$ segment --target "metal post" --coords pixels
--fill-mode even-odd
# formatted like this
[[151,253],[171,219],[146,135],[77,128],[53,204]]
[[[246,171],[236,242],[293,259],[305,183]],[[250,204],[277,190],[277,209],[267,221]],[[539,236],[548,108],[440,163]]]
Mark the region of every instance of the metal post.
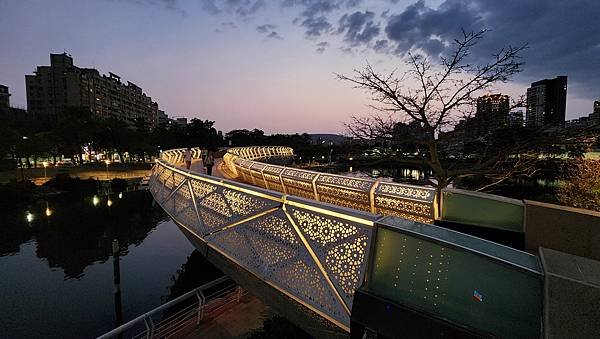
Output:
[[[115,322],[117,327],[123,324],[122,311],[122,305],[120,283],[120,274],[119,251],[119,243],[117,239],[114,239],[112,243],[113,265],[114,287],[115,314]],[[122,337],[119,333],[118,339]]]
[[200,322],[203,318],[205,301],[205,297],[202,291],[198,291],[197,294],[198,299],[199,297],[199,304],[197,320],[197,324],[201,323]]
[[155,326],[151,317],[152,316],[148,316],[147,318],[150,324],[150,330],[148,334],[148,338],[153,338],[154,336],[154,334]]

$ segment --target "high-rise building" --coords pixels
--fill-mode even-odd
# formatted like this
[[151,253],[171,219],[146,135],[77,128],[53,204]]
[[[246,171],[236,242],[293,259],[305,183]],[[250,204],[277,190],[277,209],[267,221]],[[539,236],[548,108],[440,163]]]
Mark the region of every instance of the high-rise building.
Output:
[[525,126],[524,125],[523,112],[521,111],[513,111],[508,114],[508,120],[507,122],[508,126],[519,127]]
[[488,94],[477,98],[477,108],[475,117],[482,131],[492,131],[507,125],[510,106],[508,95],[498,94]]
[[5,109],[9,107],[10,107],[10,95],[8,87],[0,84],[0,109],[5,108]]
[[594,102],[593,111],[595,113],[600,113],[600,101],[596,101]]
[[566,109],[567,76],[559,76],[554,79],[546,79],[535,82],[527,90],[526,125],[532,127],[552,126],[559,127],[564,126]]
[[78,107],[88,109],[99,117],[113,117],[124,121],[132,126],[142,122],[152,129],[158,125],[158,104],[145,94],[141,88],[131,82],[123,83],[117,74],[101,75],[97,69],[79,68],[73,64],[73,58],[65,52],[61,54],[50,54],[50,66],[38,66],[34,75],[25,75],[27,98],[27,107],[30,112],[41,118],[56,119],[67,107]]

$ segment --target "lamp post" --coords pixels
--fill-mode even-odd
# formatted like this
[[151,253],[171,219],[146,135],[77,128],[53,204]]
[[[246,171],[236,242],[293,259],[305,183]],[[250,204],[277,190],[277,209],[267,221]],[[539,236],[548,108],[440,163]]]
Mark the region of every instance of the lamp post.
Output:
[[43,162],[44,172],[44,178],[47,178],[47,170],[48,162],[46,161]]
[[108,180],[108,167],[110,163],[110,160],[106,159],[108,160],[105,160],[106,168],[106,177]]
[[[24,165],[21,157],[19,157],[19,161],[21,174],[21,180],[23,181],[25,180],[24,171]],[[26,136],[22,136],[22,140],[26,140],[29,138]],[[23,141],[23,146],[25,142],[26,141]],[[28,162],[28,157],[26,161]]]

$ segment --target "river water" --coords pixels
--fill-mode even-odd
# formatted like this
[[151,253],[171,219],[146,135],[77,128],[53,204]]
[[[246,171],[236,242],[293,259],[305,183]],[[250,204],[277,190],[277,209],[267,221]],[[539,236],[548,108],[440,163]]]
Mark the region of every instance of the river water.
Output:
[[[192,255],[193,247],[158,206],[153,206],[150,194],[143,191],[114,194],[110,197],[70,195],[39,199],[30,204],[10,207],[2,206],[0,228],[0,338],[83,338],[95,337],[116,327],[115,294],[112,249],[113,238],[119,241],[122,317],[125,322],[161,304],[176,294],[181,294],[183,288],[190,288],[201,281],[209,281],[215,278],[215,269],[207,262]],[[196,258],[193,267],[201,277],[196,283],[182,282],[186,272],[186,263],[192,257]],[[187,264],[188,277],[191,265]]]

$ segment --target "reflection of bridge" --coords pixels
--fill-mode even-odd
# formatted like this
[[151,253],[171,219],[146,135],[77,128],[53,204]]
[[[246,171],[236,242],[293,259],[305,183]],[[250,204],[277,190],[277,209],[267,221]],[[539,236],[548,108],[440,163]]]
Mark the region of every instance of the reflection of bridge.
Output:
[[[362,333],[366,327],[393,337],[401,324],[407,336],[418,323],[417,318],[424,322],[417,335],[430,336],[451,333],[462,336],[495,335],[509,337],[537,337],[541,332],[543,274],[539,259],[535,256],[477,238],[431,225],[434,220],[442,219],[512,231],[523,230],[524,206],[510,199],[492,199],[455,190],[443,191],[442,208],[438,209],[434,189],[306,171],[264,163],[259,160],[284,160],[293,155],[292,149],[283,147],[231,148],[223,159],[224,168],[232,177],[252,185],[205,175],[177,167],[182,161],[182,150],[165,151],[153,169],[149,187],[155,199],[195,245],[208,255],[212,253],[234,268],[225,271],[237,280],[250,276],[264,285],[257,293],[277,304],[275,295],[280,294],[300,309],[308,309],[343,332]],[[471,207],[470,213],[459,213],[466,204],[496,208],[499,215],[487,216]],[[194,149],[194,158],[200,158],[200,150]],[[315,329],[312,334],[325,335]]]

